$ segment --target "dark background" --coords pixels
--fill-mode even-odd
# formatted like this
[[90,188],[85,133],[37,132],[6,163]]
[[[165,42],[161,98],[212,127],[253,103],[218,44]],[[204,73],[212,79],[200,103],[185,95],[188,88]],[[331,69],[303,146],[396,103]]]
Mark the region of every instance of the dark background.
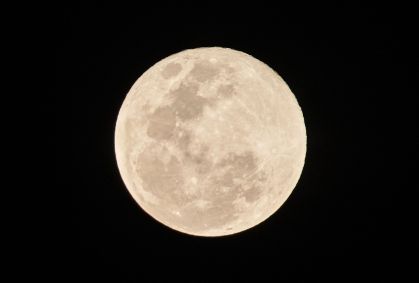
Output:
[[[280,4],[246,4],[244,0],[240,8],[213,2],[197,3],[190,5],[157,3],[153,5],[79,4],[59,10],[60,20],[65,26],[56,49],[57,77],[61,90],[58,94],[58,103],[69,108],[69,115],[57,114],[68,127],[70,156],[71,230],[69,261],[67,276],[78,278],[111,279],[115,282],[149,282],[163,277],[180,282],[229,282],[244,279],[275,281],[310,282],[315,278],[339,281],[348,278],[362,280],[366,275],[375,278],[413,276],[418,254],[417,211],[413,196],[417,188],[417,178],[414,174],[418,143],[417,103],[417,57],[413,43],[417,30],[408,8],[382,7],[367,7],[353,3],[340,6],[306,6],[287,8]],[[305,118],[308,140],[306,163],[300,180],[291,196],[278,212],[261,224],[240,234],[218,238],[200,238],[179,233],[162,225],[143,212],[127,192],[118,172],[114,152],[114,128],[118,112],[125,96],[136,79],[152,65],[166,56],[185,49],[207,46],[228,47],[246,52],[268,64],[282,76],[297,97]]]

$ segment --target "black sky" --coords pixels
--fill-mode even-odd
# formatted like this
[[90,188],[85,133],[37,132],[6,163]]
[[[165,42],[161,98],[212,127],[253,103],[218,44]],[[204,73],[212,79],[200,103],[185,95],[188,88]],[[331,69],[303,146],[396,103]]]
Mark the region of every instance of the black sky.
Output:
[[[207,1],[193,6],[157,3],[154,7],[113,5],[98,3],[62,8],[62,21],[70,28],[60,39],[56,52],[58,82],[64,91],[57,93],[59,104],[69,106],[70,115],[60,117],[68,127],[71,158],[71,228],[74,233],[70,243],[74,246],[69,273],[77,277],[114,278],[120,282],[150,282],[152,278],[170,277],[186,282],[230,282],[234,279],[264,279],[278,283],[283,278],[303,283],[314,278],[358,278],[364,273],[374,277],[410,274],[414,265],[407,258],[418,253],[418,238],[414,231],[417,224],[417,208],[410,201],[417,188],[416,166],[418,141],[417,104],[418,58],[412,54],[415,28],[407,9],[349,4],[340,6],[284,8],[280,5],[245,5],[239,9]],[[303,111],[307,130],[308,144],[305,166],[300,180],[292,195],[278,212],[262,224],[241,234],[215,239],[192,237],[173,231],[158,223],[140,209],[126,190],[116,166],[113,139],[116,118],[123,99],[135,80],[154,63],[171,54],[185,49],[206,46],[221,46],[241,50],[265,62],[281,75],[295,94]]]

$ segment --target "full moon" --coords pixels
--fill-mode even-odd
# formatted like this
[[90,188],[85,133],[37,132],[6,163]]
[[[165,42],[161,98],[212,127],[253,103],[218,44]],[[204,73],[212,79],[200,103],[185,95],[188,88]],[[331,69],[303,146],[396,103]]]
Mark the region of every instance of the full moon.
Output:
[[146,71],[133,85],[122,104],[116,123],[115,136],[116,159],[121,176],[130,194],[145,212],[164,225],[181,232],[198,236],[220,236],[238,233],[261,223],[278,210],[289,196],[296,185],[303,169],[306,151],[306,131],[302,112],[295,97],[283,79],[266,64],[245,53],[227,48],[212,47],[191,49],[174,54],[158,62]]

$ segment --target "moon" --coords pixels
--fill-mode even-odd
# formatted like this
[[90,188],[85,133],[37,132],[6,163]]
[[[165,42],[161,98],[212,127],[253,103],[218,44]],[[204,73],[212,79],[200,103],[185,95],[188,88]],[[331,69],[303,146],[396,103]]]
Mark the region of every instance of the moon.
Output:
[[117,164],[122,178],[129,192],[142,209],[159,222],[173,229],[190,235],[211,237],[235,234],[255,226],[267,219],[281,207],[296,186],[303,169],[306,151],[306,132],[303,115],[296,98],[282,78],[266,64],[243,52],[227,48],[210,47],[185,50],[167,57],[150,67],[133,85],[122,104],[117,119],[115,131],[115,148]]

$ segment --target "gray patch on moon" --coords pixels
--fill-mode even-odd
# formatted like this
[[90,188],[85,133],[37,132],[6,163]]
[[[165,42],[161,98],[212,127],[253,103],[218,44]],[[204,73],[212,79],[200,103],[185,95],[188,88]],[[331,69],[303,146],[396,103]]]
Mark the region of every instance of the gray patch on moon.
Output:
[[176,117],[174,111],[170,107],[164,106],[166,107],[159,107],[153,114],[149,116],[149,125],[147,129],[147,135],[152,138],[156,140],[164,140],[168,139],[172,136],[173,132],[176,122]]
[[207,103],[206,99],[196,94],[198,90],[198,85],[192,83],[190,84],[181,84],[179,88],[175,90],[170,93],[175,99],[171,106],[177,117],[178,117],[183,121],[185,121],[197,118],[198,116],[202,114],[204,107]]
[[213,162],[208,158],[208,154],[209,148],[206,144],[201,144],[197,150],[196,152],[190,150],[190,148],[187,148],[184,153],[185,153],[184,158],[185,156],[185,162],[191,164],[194,169],[194,172],[201,176],[209,173],[213,166]]
[[174,139],[173,143],[175,144],[177,148],[179,148],[182,153],[186,152],[188,148],[191,141],[191,134],[187,130],[180,128],[175,130]]
[[151,147],[138,154],[137,161],[136,172],[143,181],[143,189],[164,200],[171,200],[173,196],[173,192],[183,183],[181,165],[178,159],[174,156],[170,156],[168,161],[164,163],[160,156],[154,152]]
[[219,98],[231,98],[233,96],[234,90],[234,86],[231,84],[223,84],[219,86],[217,91],[218,97]]
[[196,63],[190,73],[190,75],[198,81],[198,82],[203,83],[208,81],[214,78],[219,72],[219,68],[208,61],[201,61]]
[[165,79],[169,79],[179,74],[182,69],[182,68],[181,64],[172,62],[172,63],[167,64],[166,66],[161,73],[161,74]]
[[259,186],[253,185],[251,188],[244,191],[243,196],[244,196],[246,201],[249,202],[253,202],[259,199],[260,196],[262,192],[261,188]]
[[249,174],[256,170],[257,166],[257,160],[254,154],[250,151],[243,152],[245,153],[239,154],[234,152],[230,152],[219,162],[218,167],[227,167],[233,172],[235,176],[239,176],[243,174]]

